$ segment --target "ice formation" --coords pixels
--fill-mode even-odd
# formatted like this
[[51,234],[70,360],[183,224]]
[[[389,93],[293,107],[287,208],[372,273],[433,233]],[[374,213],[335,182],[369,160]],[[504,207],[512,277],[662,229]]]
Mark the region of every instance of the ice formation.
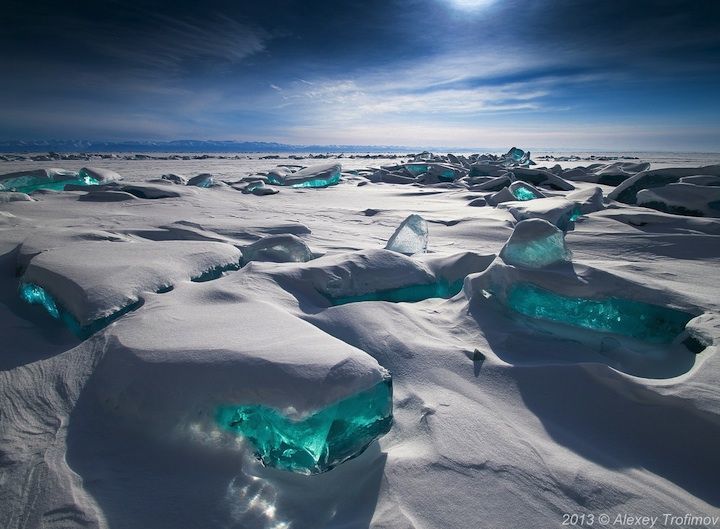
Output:
[[89,168],[85,167],[76,172],[62,169],[52,168],[11,173],[0,176],[0,191],[9,191],[30,194],[39,190],[48,190],[63,191],[67,185],[74,186],[93,186],[111,182],[122,178],[116,172],[105,169]]
[[679,182],[660,187],[638,191],[636,199],[638,205],[673,214],[693,216],[720,217],[720,187],[683,182]]
[[462,290],[463,284],[462,278],[450,283],[446,281],[439,281],[430,283],[406,286],[391,289],[368,292],[363,294],[335,297],[331,297],[330,300],[333,305],[340,305],[359,302],[370,301],[407,302],[411,303],[433,298],[449,298],[454,296]]
[[207,173],[203,173],[191,178],[187,181],[186,185],[190,186],[194,186],[202,188],[208,188],[214,186],[214,178],[212,174]]
[[550,197],[521,202],[500,203],[498,207],[502,209],[507,209],[518,221],[535,218],[546,220],[566,232],[582,214],[580,205],[574,201],[568,200],[562,197]]
[[529,283],[518,283],[511,286],[507,294],[507,303],[510,308],[527,316],[581,327],[597,331],[623,335],[653,343],[670,343],[683,331],[686,325],[694,316],[684,311],[625,299],[612,298],[596,299],[564,296]]
[[302,474],[314,474],[328,471],[345,461],[358,455],[374,440],[388,432],[392,423],[392,386],[389,378],[366,390],[298,419],[287,418],[278,410],[260,405],[222,405],[217,412],[217,420],[221,427],[241,435],[251,443],[256,455],[265,465]]
[[385,249],[408,255],[427,252],[428,243],[428,229],[427,222],[420,215],[414,214],[410,214],[398,227],[388,241]]
[[610,199],[629,204],[635,204],[638,192],[644,189],[650,189],[665,186],[672,183],[678,182],[680,178],[697,175],[703,175],[720,176],[720,165],[714,165],[698,168],[668,168],[642,171],[624,181],[613,190],[608,196]]
[[218,268],[238,267],[240,259],[240,250],[225,243],[190,241],[137,242],[117,242],[93,241],[72,243],[42,252],[31,259],[20,281],[42,288],[55,303],[71,314],[81,328],[85,328],[114,315],[138,302],[143,293],[153,292],[181,281],[199,277]]
[[254,261],[285,262],[304,262],[312,260],[314,256],[312,252],[304,241],[298,237],[292,234],[283,234],[267,236],[243,248],[243,263]]
[[273,171],[267,175],[268,182],[272,184],[292,187],[297,188],[322,188],[338,184],[340,182],[342,169],[340,164],[332,163],[334,164],[322,164],[308,167],[295,172]]
[[542,268],[554,264],[571,260],[572,254],[566,246],[563,232],[551,223],[541,219],[528,219],[520,222],[516,225],[511,236],[500,252],[500,256],[507,264],[527,268]]

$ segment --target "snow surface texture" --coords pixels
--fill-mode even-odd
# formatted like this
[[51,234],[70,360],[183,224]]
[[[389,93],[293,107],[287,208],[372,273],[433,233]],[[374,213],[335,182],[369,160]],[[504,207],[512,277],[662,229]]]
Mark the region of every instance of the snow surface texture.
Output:
[[[3,340],[0,357],[0,528],[89,527],[174,529],[243,528],[247,529],[561,527],[563,513],[719,516],[720,362],[720,285],[714,280],[720,259],[720,220],[712,217],[710,194],[674,192],[674,185],[717,189],[718,166],[654,170],[640,161],[530,169],[530,155],[512,150],[502,155],[417,155],[335,169],[248,161],[245,175],[171,162],[142,161],[118,183],[27,193],[0,192],[0,305]],[[262,465],[277,463],[277,437],[259,437],[237,420],[275,410],[276,431],[289,435],[321,410],[336,414],[341,402],[377,387],[391,374],[393,387],[393,423],[388,433],[356,456],[321,474],[294,473]],[[21,300],[20,283],[45,287],[57,305],[85,323],[132,308],[107,325],[79,338],[41,307]],[[421,217],[428,252],[406,255],[383,247],[410,215]],[[241,192],[254,182],[272,183],[271,174],[283,175],[279,194]],[[212,187],[185,186],[182,174],[199,175],[211,171]],[[297,449],[321,463],[325,436]],[[339,181],[324,189],[293,188],[293,183],[317,182],[323,174]],[[537,199],[514,195],[519,187],[537,193]],[[644,202],[650,191],[668,208]]]

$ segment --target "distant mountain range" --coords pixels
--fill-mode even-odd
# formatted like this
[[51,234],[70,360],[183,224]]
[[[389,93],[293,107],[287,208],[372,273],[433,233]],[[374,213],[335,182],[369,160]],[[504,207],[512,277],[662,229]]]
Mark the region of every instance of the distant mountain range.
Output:
[[9,153],[36,152],[128,152],[210,153],[291,152],[336,153],[355,152],[417,152],[423,148],[402,146],[352,145],[294,145],[271,142],[251,142],[199,140],[149,141],[120,141],[114,142],[79,140],[48,140],[26,141],[10,140],[12,141],[0,141],[0,152]]

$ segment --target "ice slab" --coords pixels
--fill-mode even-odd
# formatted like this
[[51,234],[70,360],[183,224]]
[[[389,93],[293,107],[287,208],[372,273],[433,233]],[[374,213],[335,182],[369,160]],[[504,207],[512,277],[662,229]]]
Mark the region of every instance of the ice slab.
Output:
[[714,165],[697,168],[668,168],[644,171],[640,172],[623,182],[608,195],[610,199],[629,204],[635,204],[637,199],[637,193],[644,189],[650,189],[664,186],[676,182],[681,178],[690,176],[701,175],[720,176],[720,165]]
[[21,282],[39,286],[46,290],[57,305],[72,315],[81,327],[86,327],[97,321],[111,316],[139,301],[141,294],[156,291],[181,281],[202,277],[203,274],[221,267],[233,268],[238,266],[241,252],[233,246],[222,243],[193,241],[121,242],[92,241],[73,243],[40,253],[31,259],[22,277]]
[[571,260],[571,253],[566,246],[564,233],[551,223],[541,219],[530,219],[521,221],[517,224],[511,236],[499,254],[505,263],[526,268],[542,268],[554,264]]
[[428,226],[426,221],[420,215],[414,214],[410,214],[398,227],[389,240],[385,248],[389,250],[407,255],[426,252],[428,244]]
[[227,405],[219,407],[216,420],[222,428],[236,433],[247,439],[252,445],[256,455],[265,465],[302,474],[312,474],[325,472],[362,453],[372,441],[388,432],[392,423],[392,389],[390,377],[370,388],[299,419],[292,419],[283,415],[281,411],[261,405]]
[[268,182],[272,184],[292,187],[297,188],[322,188],[340,183],[342,168],[340,164],[333,163],[331,164],[321,164],[305,168],[295,172],[275,171],[271,171],[267,176]]
[[684,329],[686,324],[695,316],[684,311],[625,299],[612,298],[598,299],[564,296],[529,283],[517,283],[510,287],[507,294],[507,303],[510,308],[520,313],[533,318],[549,320],[603,332],[623,335],[653,343],[664,344],[671,343]]

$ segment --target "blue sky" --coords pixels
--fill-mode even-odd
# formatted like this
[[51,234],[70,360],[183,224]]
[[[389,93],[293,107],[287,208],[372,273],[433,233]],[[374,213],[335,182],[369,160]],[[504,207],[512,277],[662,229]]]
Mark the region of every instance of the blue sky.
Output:
[[4,73],[0,89],[0,136],[4,139],[220,139],[274,141],[298,144],[351,144],[478,147],[526,146],[575,149],[720,151],[720,1],[463,0],[306,1],[296,0],[174,2],[85,0],[21,2],[10,0],[0,21],[0,67]]

